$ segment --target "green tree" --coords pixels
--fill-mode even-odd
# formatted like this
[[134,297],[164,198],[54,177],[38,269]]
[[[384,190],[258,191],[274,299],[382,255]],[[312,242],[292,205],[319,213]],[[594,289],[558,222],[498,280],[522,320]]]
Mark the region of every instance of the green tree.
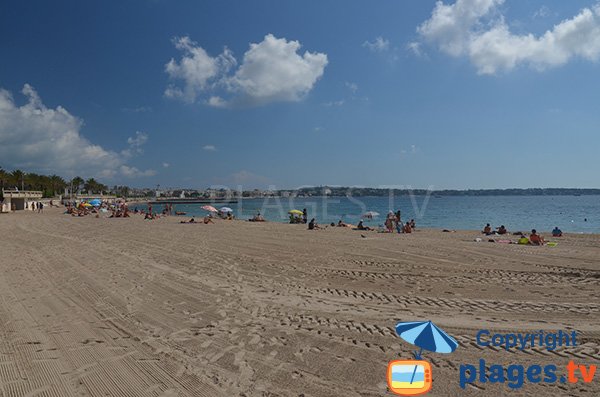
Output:
[[24,179],[25,175],[23,171],[22,171],[18,169],[17,170],[13,170],[11,174],[11,181],[10,181],[14,186],[18,187],[22,190],[26,190],[24,188]]
[[82,185],[83,185],[84,181],[81,177],[77,176],[71,180],[71,189],[72,189],[71,193],[79,193],[80,190]]

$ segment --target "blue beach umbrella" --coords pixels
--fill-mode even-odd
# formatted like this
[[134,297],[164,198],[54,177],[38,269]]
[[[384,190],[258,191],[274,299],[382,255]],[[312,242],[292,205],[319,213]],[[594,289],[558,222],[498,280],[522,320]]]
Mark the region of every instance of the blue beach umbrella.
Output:
[[89,204],[93,206],[100,206],[101,204],[101,200],[97,199],[92,199],[94,200],[89,201]]
[[420,360],[421,354],[423,349],[438,353],[452,353],[458,346],[457,341],[435,325],[430,321],[422,322],[401,322],[396,325],[396,333],[404,340],[420,348],[419,353],[415,352],[415,357]]

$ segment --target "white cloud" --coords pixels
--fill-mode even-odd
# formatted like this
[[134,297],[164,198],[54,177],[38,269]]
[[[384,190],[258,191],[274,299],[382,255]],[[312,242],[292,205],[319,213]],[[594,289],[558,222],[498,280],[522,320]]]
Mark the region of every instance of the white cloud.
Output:
[[597,61],[600,57],[600,6],[582,9],[579,14],[556,25],[552,29],[537,37],[532,34],[512,34],[502,15],[497,15],[499,5],[503,4],[505,0],[457,0],[454,4],[446,5],[440,1],[437,2],[431,17],[417,28],[418,33],[427,41],[437,45],[441,51],[455,57],[468,56],[477,69],[479,74],[494,74],[500,70],[510,71],[522,63],[539,70],[563,65],[576,56],[586,60]]
[[229,49],[225,48],[221,54],[216,57],[211,57],[203,48],[186,36],[181,38],[175,38],[173,41],[177,49],[184,53],[179,63],[172,58],[165,66],[165,71],[172,80],[184,80],[184,87],[182,88],[170,84],[165,91],[166,96],[172,98],[178,98],[190,103],[193,103],[201,92],[207,89],[210,85],[215,83],[222,73],[226,73],[231,67],[235,66],[236,61]]
[[211,106],[222,107],[237,105],[256,106],[272,102],[291,101],[298,101],[304,98],[312,89],[317,81],[321,77],[328,62],[326,54],[305,51],[302,55],[298,53],[301,47],[299,41],[290,41],[267,34],[262,42],[250,44],[250,49],[244,54],[242,62],[236,70],[229,75],[229,71],[236,66],[237,62],[227,47],[220,56],[212,57],[188,37],[175,40],[176,48],[183,52],[183,58],[178,62],[173,59],[164,67],[171,80],[183,80],[183,87],[169,85],[164,93],[167,97],[178,98],[188,102],[195,102],[198,96],[206,92],[220,90],[230,98],[225,98],[221,95],[212,95],[203,102]]
[[124,165],[123,165],[119,167],[121,174],[127,177],[135,178],[136,177],[147,177],[156,175],[156,172],[153,170],[148,170],[142,171],[138,169],[135,167]]
[[389,41],[380,36],[373,41],[374,42],[366,41],[364,42],[362,46],[365,47],[374,52],[381,52],[386,51],[389,49],[390,45]]
[[345,101],[344,99],[340,99],[342,100],[332,101],[331,101],[323,103],[323,106],[330,107],[336,107],[344,105]]
[[355,95],[358,90],[358,86],[356,83],[350,82],[345,82],[345,86]]
[[207,101],[206,103],[210,106],[219,108],[223,108],[228,106],[228,105],[227,101],[222,98],[218,96],[211,96]]
[[550,10],[547,6],[544,5],[534,12],[533,17],[534,19],[539,18],[545,18],[551,15],[551,11]]
[[412,52],[415,55],[419,57],[423,56],[424,55],[422,50],[421,47],[421,43],[414,41],[416,42],[409,42],[406,46],[406,48]]
[[217,151],[217,148],[213,145],[204,145],[202,149],[206,151]]
[[163,168],[169,168],[170,166],[170,164],[166,162],[163,162],[162,164]]
[[148,139],[148,135],[145,133],[140,131],[136,131],[135,136],[127,138],[127,143],[132,147],[140,147],[146,143]]
[[129,108],[122,108],[123,113],[124,112],[133,113],[141,113],[152,112],[152,107],[146,106],[139,106],[141,107]]
[[22,168],[27,171],[54,173],[66,176],[79,175],[111,178],[119,174],[121,167],[125,165],[126,157],[89,141],[79,133],[84,122],[59,105],[56,109],[50,109],[45,106],[36,91],[27,83],[22,90],[28,101],[20,107],[16,104],[10,92],[0,88],[0,158],[4,167]]

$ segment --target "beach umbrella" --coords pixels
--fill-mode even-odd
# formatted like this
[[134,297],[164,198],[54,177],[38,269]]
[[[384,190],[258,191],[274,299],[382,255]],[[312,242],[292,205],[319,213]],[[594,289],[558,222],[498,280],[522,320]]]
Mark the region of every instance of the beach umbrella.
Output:
[[396,325],[396,333],[404,340],[420,348],[419,353],[415,352],[415,357],[419,360],[423,349],[438,353],[452,353],[458,346],[457,341],[435,325],[430,321],[422,322],[401,322]]
[[94,200],[89,201],[89,205],[90,204],[93,206],[100,206],[102,204],[101,200],[97,199],[92,199]]
[[299,210],[294,209],[287,212],[290,214],[299,215],[303,215],[303,212]]
[[231,208],[227,207],[221,207],[219,211],[223,213],[230,213],[234,211]]
[[87,207],[92,207],[92,205],[88,203],[83,203],[82,206]]
[[201,209],[211,212],[218,212],[218,210],[214,207],[209,205],[205,205],[201,207]]
[[370,218],[368,219],[375,217],[379,215],[379,213],[374,211],[368,211],[363,214],[364,219],[365,218]]

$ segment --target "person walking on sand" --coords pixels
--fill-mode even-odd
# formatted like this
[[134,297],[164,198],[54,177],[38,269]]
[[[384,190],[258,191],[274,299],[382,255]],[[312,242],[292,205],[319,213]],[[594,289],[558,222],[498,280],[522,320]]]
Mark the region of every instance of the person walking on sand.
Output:
[[[305,207],[302,212],[302,221],[305,225],[307,222],[307,210]],[[314,221],[314,218],[313,219]]]

